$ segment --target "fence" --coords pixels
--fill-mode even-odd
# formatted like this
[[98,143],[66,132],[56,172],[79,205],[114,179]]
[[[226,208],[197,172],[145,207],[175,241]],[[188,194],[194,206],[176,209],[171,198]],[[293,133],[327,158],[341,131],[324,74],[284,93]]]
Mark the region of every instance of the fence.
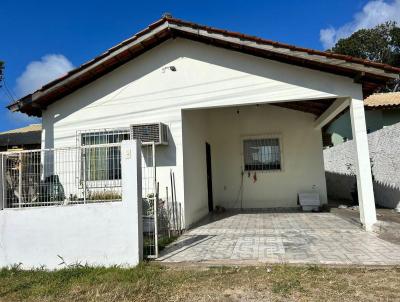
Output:
[[[33,150],[1,153],[1,167],[2,195],[5,208],[18,208],[52,206],[118,201],[122,201],[121,148],[121,142],[91,145],[84,145],[68,148]],[[144,255],[151,259],[159,256],[159,247],[163,247],[182,231],[182,206],[174,198],[174,175],[171,173],[171,188],[166,187],[166,199],[161,199],[157,180],[156,145],[151,143],[143,143],[142,148],[142,187]]]
[[[34,208],[10,209],[0,210],[1,234],[0,267],[10,267],[15,265],[24,269],[35,269],[39,268],[56,269],[85,265],[96,266],[136,266],[142,258],[142,245],[141,208],[137,208],[141,201],[141,173],[137,169],[140,164],[140,149],[135,141],[123,141],[121,145],[121,166],[123,177],[121,181],[123,195],[121,202],[95,202],[88,204],[76,204],[69,206],[38,206]],[[58,173],[55,166],[55,171],[60,178],[60,184],[66,173]],[[82,153],[68,152],[73,156],[78,156]],[[71,167],[70,171],[75,175],[76,171]],[[77,163],[74,158],[71,163]],[[64,186],[65,192],[69,189]],[[42,160],[43,166],[46,161]]]
[[45,206],[108,201],[120,201],[122,197],[121,186],[121,163],[120,144],[106,144],[108,145],[85,146],[70,148],[35,150],[1,153],[2,196],[5,208],[15,208]]

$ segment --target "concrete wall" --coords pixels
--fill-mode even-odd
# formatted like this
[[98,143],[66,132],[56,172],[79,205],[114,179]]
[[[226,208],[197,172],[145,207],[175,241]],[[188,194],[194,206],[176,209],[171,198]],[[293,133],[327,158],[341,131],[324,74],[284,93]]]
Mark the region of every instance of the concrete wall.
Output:
[[111,202],[65,206],[43,207],[0,210],[0,267],[8,266],[21,263],[23,268],[39,267],[43,265],[47,268],[52,269],[62,268],[66,265],[60,265],[62,257],[67,265],[80,264],[98,265],[107,266],[116,265],[135,266],[140,260],[142,256],[141,180],[140,153],[135,142],[126,142],[122,148],[123,198],[122,202]]
[[[303,191],[311,191],[314,187],[320,194],[322,202],[327,201],[322,149],[321,131],[314,129],[314,115],[269,105],[233,107],[184,112],[184,154],[188,153],[187,168],[185,160],[185,190],[201,198],[196,200],[199,213],[207,213],[207,199],[205,145],[206,140],[211,144],[214,205],[220,205],[229,208],[241,208],[293,207],[297,205],[297,193]],[[243,138],[251,136],[259,137],[271,135],[280,137],[282,148],[282,158],[283,166],[282,171],[257,172],[257,182],[253,181],[253,172],[250,177],[245,173],[242,186],[241,173],[243,169]]]
[[[400,160],[399,156],[400,152],[400,122],[372,133],[368,134],[369,147],[374,183],[374,192],[376,204],[382,206],[390,208],[400,207]],[[355,182],[354,145],[354,141],[350,141],[325,150],[324,151],[324,157],[326,174],[328,191],[328,197],[335,199],[350,199],[350,192]]]
[[[219,48],[179,38],[167,41],[108,74],[51,105],[43,113],[43,125],[42,146],[48,148],[76,145],[76,131],[92,129],[126,127],[134,123],[164,122],[170,129],[170,146],[160,147],[157,152],[159,169],[158,176],[161,189],[169,185],[169,170],[174,169],[176,176],[177,201],[185,206],[198,201],[184,200],[188,195],[184,193],[183,176],[182,129],[182,110],[274,102],[332,98],[338,96],[362,97],[361,85],[353,83],[352,79],[294,66]],[[201,212],[201,206],[193,205],[193,213]],[[162,68],[171,65],[176,67],[176,72]],[[161,198],[165,197],[162,189]]]

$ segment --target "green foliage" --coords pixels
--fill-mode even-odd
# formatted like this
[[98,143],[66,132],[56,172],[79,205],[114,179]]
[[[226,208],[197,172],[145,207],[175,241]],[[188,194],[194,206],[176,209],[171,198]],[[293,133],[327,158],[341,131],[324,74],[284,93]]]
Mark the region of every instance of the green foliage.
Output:
[[331,50],[333,52],[357,57],[370,60],[376,62],[388,64],[395,66],[400,67],[400,29],[395,22],[387,22],[370,29],[361,29],[354,33],[349,37],[344,39],[340,39]]
[[[362,29],[355,32],[349,37],[344,39],[340,39],[332,49],[328,50],[337,53],[361,58],[380,63],[388,64],[396,67],[400,67],[400,29],[395,22],[387,22],[370,29]],[[387,91],[396,91],[399,87],[399,81],[393,81],[386,87],[382,89],[382,92]]]
[[159,249],[160,251],[164,249],[167,246],[173,242],[178,238],[178,236],[174,236],[168,237],[169,236],[164,236],[160,238],[159,237],[158,243]]
[[153,194],[149,194],[147,198],[142,198],[142,214],[145,216],[149,216],[153,215],[154,212],[153,207]]

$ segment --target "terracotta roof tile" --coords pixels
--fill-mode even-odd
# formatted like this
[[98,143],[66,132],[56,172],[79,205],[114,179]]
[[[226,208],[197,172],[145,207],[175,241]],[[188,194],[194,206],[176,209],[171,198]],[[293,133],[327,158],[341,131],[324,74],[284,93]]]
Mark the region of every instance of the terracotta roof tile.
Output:
[[[21,111],[32,115],[41,116],[39,110],[32,107],[32,102],[43,102],[44,106],[84,85],[119,66],[119,62],[115,62],[115,58],[113,54],[120,50],[126,52],[131,50],[121,49],[160,26],[166,25],[166,28],[162,30],[170,37],[175,35],[180,31],[182,36],[186,35],[183,30],[177,31],[177,28],[189,27],[199,31],[203,30],[213,34],[220,34],[232,38],[236,38],[253,42],[259,45],[270,45],[275,48],[287,49],[293,52],[281,53],[278,51],[257,49],[256,46],[248,47],[248,53],[259,55],[261,52],[270,58],[283,61],[292,64],[298,64],[304,67],[308,67],[353,77],[358,76],[361,72],[365,78],[364,82],[368,84],[370,80],[376,87],[400,74],[400,68],[393,67],[388,65],[369,61],[344,55],[304,48],[264,39],[244,34],[206,26],[169,17],[163,17],[163,18],[151,24],[146,28],[127,39],[105,51],[97,57],[85,63],[57,79],[56,79],[40,88],[35,92],[26,96],[7,106],[11,111]],[[101,69],[96,74],[92,74],[90,68],[98,63],[101,64]],[[369,70],[361,70],[360,66],[376,68],[375,74]],[[72,87],[68,88],[68,83],[71,78],[79,84]],[[351,64],[344,65],[329,59],[339,59]],[[317,56],[326,57],[328,62],[318,61]],[[242,50],[241,46],[231,42],[232,49],[238,48]],[[215,38],[210,38],[208,42],[218,44]],[[142,45],[143,49],[152,48],[157,41],[147,47]],[[309,58],[304,58],[296,53],[308,54]],[[69,92],[62,93],[63,87],[67,87]],[[139,50],[130,56],[134,59]],[[84,73],[90,75],[90,79],[82,75]],[[175,29],[172,29],[171,25],[175,25]],[[138,49],[142,43],[138,43]],[[74,75],[78,79],[73,79]],[[163,41],[160,37],[159,42]]]
[[364,100],[365,106],[368,107],[372,108],[383,107],[400,107],[400,92],[393,92],[389,93],[379,93],[373,94]]
[[296,50],[302,52],[308,52],[311,54],[321,55],[323,56],[345,60],[349,62],[359,63],[363,64],[367,66],[371,66],[384,69],[390,71],[396,72],[400,72],[400,68],[394,67],[387,64],[378,63],[363,59],[346,55],[340,54],[324,51],[320,51],[303,47],[299,47],[297,46],[279,42],[261,38],[241,33],[235,32],[230,31],[202,25],[191,22],[186,21],[179,19],[167,17],[166,20],[172,23],[189,26],[202,29],[207,30],[211,32],[218,32],[226,34],[230,36],[234,36],[238,37],[252,40],[256,40],[261,43],[270,44],[274,46]]

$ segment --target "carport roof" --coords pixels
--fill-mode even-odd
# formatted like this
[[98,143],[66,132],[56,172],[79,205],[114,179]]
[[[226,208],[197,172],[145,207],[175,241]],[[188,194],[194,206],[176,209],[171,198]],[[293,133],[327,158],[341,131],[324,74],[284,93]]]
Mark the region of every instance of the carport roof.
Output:
[[35,116],[41,116],[41,112],[50,104],[84,86],[167,40],[171,38],[180,37],[201,42],[236,51],[286,63],[336,74],[353,78],[357,82],[362,84],[364,95],[369,95],[378,87],[383,85],[388,81],[399,77],[400,69],[392,66],[349,56],[303,48],[230,31],[215,28],[173,18],[169,16],[165,16],[138,33],[104,52],[100,55],[69,72],[65,75],[45,85],[36,91],[7,106],[12,111],[17,111]]

